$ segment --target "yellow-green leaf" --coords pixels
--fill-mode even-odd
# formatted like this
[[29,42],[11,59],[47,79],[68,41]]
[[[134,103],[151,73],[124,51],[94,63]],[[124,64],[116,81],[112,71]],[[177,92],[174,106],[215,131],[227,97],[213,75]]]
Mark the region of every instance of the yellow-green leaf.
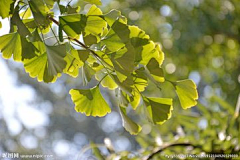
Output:
[[99,81],[101,81],[101,85],[104,87],[106,87],[111,90],[113,90],[117,88],[118,86],[115,82],[111,77],[112,76],[107,75],[107,73],[99,72],[95,75],[95,78]]
[[141,130],[142,128],[131,119],[127,116],[126,112],[126,108],[120,106],[119,108],[121,117],[122,117],[122,122],[123,126],[130,134],[134,135],[138,134]]
[[175,87],[177,95],[178,95],[181,105],[183,109],[187,109],[192,107],[196,105],[197,104],[198,94],[196,85],[192,80],[186,79],[188,80],[185,80],[174,82],[173,83]]
[[100,91],[99,87],[93,87],[95,88],[87,89],[71,89],[69,93],[70,93],[72,100],[75,105],[75,109],[78,113],[79,112],[86,114],[86,116],[97,116],[101,117],[106,115],[106,114],[111,112],[111,109],[104,99],[100,92]]
[[150,74],[153,78],[155,80],[158,82],[164,82],[165,79],[164,78],[162,67],[161,69],[156,59],[152,58],[147,65],[147,69],[149,70]]
[[15,33],[11,33],[6,35],[1,36],[0,39],[0,49],[3,55],[3,59],[4,58],[8,59],[12,57],[13,54],[13,59],[16,61],[21,61],[22,59],[22,51],[21,40],[20,36],[16,31]]
[[10,6],[13,1],[14,0],[0,0],[0,17],[4,18],[3,19],[9,16],[10,8]]
[[151,121],[155,124],[163,124],[166,120],[170,119],[171,115],[171,111],[173,110],[172,101],[172,99],[166,98],[149,97],[145,97],[144,99],[144,103],[146,106],[148,115]]
[[102,4],[101,0],[83,0],[91,4],[99,5],[103,5]]
[[53,46],[47,46],[46,44],[45,48],[40,48],[43,50],[40,55],[37,56],[31,59],[28,59],[24,60],[24,65],[26,72],[28,72],[32,78],[33,78],[37,77],[38,81],[51,82],[55,82],[55,81],[59,75],[60,76],[67,64],[64,58],[66,55],[66,48],[65,44],[61,44],[63,45]]

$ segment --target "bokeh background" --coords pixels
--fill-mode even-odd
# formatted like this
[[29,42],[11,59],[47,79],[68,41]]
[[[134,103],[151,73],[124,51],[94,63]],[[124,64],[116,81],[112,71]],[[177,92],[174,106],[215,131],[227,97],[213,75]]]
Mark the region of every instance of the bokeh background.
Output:
[[[72,88],[77,88],[82,86],[81,80],[64,75],[53,84],[40,83],[33,79],[25,72],[22,64],[0,58],[0,153],[9,152],[17,152],[23,154],[51,154],[56,159],[95,159],[89,146],[90,141],[96,144],[111,144],[114,150],[108,149],[103,145],[98,145],[104,155],[113,154],[117,157],[126,155],[126,157],[145,156],[155,148],[171,142],[193,142],[204,146],[204,150],[211,152],[222,151],[226,153],[232,153],[239,150],[239,135],[240,121],[238,116],[240,104],[237,104],[240,91],[240,8],[239,0],[117,0],[102,0],[101,9],[106,13],[113,9],[118,9],[129,19],[127,23],[138,26],[147,32],[154,41],[160,44],[165,54],[165,60],[163,66],[166,78],[172,80],[179,80],[189,78],[195,81],[198,87],[199,97],[198,105],[189,110],[182,110],[172,87],[167,83],[162,84],[161,91],[155,89],[153,84],[143,93],[154,96],[174,97],[174,109],[173,117],[161,126],[154,126],[136,113],[130,113],[132,117],[142,125],[142,132],[137,136],[133,136],[126,132],[122,126],[121,118],[117,110],[114,93],[101,88],[107,101],[111,104],[113,111],[103,118],[88,117],[75,111],[68,92]],[[81,5],[82,12],[86,12],[91,6],[81,1],[72,0],[71,6]],[[1,35],[8,33],[9,23],[6,18],[0,31]],[[68,0],[61,3],[68,3]]]

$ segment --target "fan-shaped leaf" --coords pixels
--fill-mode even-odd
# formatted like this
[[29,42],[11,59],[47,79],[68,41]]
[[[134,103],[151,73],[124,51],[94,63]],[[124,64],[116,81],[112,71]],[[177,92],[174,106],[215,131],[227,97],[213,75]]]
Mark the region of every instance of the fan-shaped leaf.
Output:
[[196,105],[197,104],[198,94],[196,85],[192,80],[186,79],[188,80],[185,80],[174,82],[173,83],[175,87],[177,95],[178,95],[181,105],[183,109],[187,109],[192,107]]
[[151,121],[155,124],[162,124],[171,117],[171,111],[173,110],[172,103],[172,99],[164,98],[158,98],[154,97],[150,98],[145,97],[144,100],[144,102],[147,108],[148,115]]
[[38,79],[38,81],[50,82],[54,82],[56,79],[58,75],[59,77],[61,72],[62,73],[67,64],[64,59],[64,58],[66,55],[66,47],[64,43],[63,45],[53,46],[45,46],[45,51],[42,47],[41,49],[43,50],[40,55],[28,60],[24,60],[24,66],[26,70],[26,72],[29,72],[30,76],[34,78],[37,77]]
[[86,116],[97,116],[101,117],[106,115],[106,114],[111,112],[111,110],[110,108],[102,96],[100,92],[100,91],[99,87],[93,87],[95,88],[87,89],[71,89],[69,93],[70,93],[72,99],[75,105],[75,109],[78,113],[79,112],[86,114]]
[[91,4],[102,5],[102,4],[101,0],[83,0]]
[[159,64],[156,59],[152,58],[147,65],[147,69],[148,69],[151,75],[154,79],[155,80],[158,82],[164,82],[165,79],[164,78],[163,72],[162,68],[159,67]]
[[74,38],[81,34],[85,27],[86,26],[87,18],[85,15],[79,14],[71,14],[73,15],[61,16],[59,18],[59,29],[60,31],[58,32],[62,32],[61,29],[63,29],[65,33],[69,36]]
[[10,8],[11,3],[13,3],[13,0],[1,0],[0,3],[0,9],[1,7],[0,12],[0,17],[4,18],[3,19],[9,16]]
[[134,135],[138,134],[141,130],[142,128],[127,116],[126,112],[126,108],[120,106],[119,108],[120,110],[120,115],[121,113],[123,127],[131,134]]
[[1,36],[0,39],[0,49],[3,55],[3,59],[4,58],[8,59],[12,57],[13,54],[13,59],[16,61],[21,61],[22,59],[22,51],[21,40],[20,36],[16,31],[15,33],[11,33],[6,35]]

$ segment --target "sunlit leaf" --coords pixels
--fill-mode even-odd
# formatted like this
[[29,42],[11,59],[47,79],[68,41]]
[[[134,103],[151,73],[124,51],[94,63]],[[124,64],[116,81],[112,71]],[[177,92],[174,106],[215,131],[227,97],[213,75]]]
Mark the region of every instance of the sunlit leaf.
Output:
[[91,4],[99,5],[103,5],[102,4],[101,0],[83,0]]
[[107,22],[109,26],[113,26],[112,25],[118,18],[122,23],[123,21],[126,25],[127,21],[126,17],[122,16],[120,11],[114,9],[112,10],[108,13],[104,15],[104,18]]
[[77,50],[76,50],[71,47],[70,47],[69,51],[67,53],[66,57],[63,59],[67,62],[66,69],[65,67],[64,72],[72,76],[73,77],[77,77],[79,73],[79,68],[83,66],[84,64],[80,59],[79,55]]
[[148,115],[151,121],[155,124],[162,124],[171,117],[171,112],[173,109],[172,103],[172,99],[167,98],[145,97],[144,100],[144,104],[146,105],[147,109]]
[[111,29],[107,35],[106,35],[102,41],[111,52],[115,52],[124,47],[125,45],[117,34]]
[[86,63],[85,62],[82,68],[81,67],[82,71],[82,75],[83,83],[85,85],[89,84],[87,83],[90,82],[92,78],[95,73],[95,71]]
[[19,34],[24,37],[29,36],[27,35],[31,35],[30,31],[28,29],[22,21],[19,16],[19,15],[18,11],[15,11],[11,19],[11,22],[16,25],[17,25]]
[[159,63],[155,60],[157,59],[152,58],[147,65],[147,69],[148,69],[152,77],[158,82],[164,82],[165,78],[164,80],[164,76],[162,68],[159,67]]
[[24,61],[24,65],[26,72],[28,72],[32,78],[33,78],[37,77],[38,81],[50,82],[54,82],[60,74],[61,73],[62,73],[67,64],[64,58],[66,55],[66,47],[63,43],[62,45],[52,46],[45,46],[45,50],[41,51],[41,54],[31,59],[27,60]]
[[178,95],[181,105],[183,109],[187,109],[192,107],[196,105],[197,104],[198,94],[196,85],[192,80],[186,79],[188,80],[185,80],[174,82],[173,83],[175,87],[177,95]]
[[0,3],[0,17],[4,18],[3,19],[9,16],[10,8],[10,6],[13,1],[14,0],[1,0]]
[[44,28],[45,28],[50,24],[50,20],[47,17],[47,15],[50,11],[49,10],[42,0],[33,0],[35,1],[31,0],[33,1],[28,1],[29,5],[33,15],[35,23],[43,27]]
[[100,91],[99,87],[93,87],[95,88],[87,89],[71,89],[69,93],[70,93],[72,99],[75,105],[75,109],[78,113],[79,112],[86,114],[86,116],[97,116],[101,117],[106,115],[106,114],[111,112],[111,109],[104,99],[100,92]]
[[138,134],[141,130],[142,128],[127,116],[126,112],[126,108],[120,106],[119,108],[122,119],[122,123],[124,128],[131,134],[134,135]]
[[98,72],[95,76],[98,81],[101,81],[101,84],[103,87],[107,87],[108,89],[113,90],[117,88],[118,86],[112,78],[107,73],[103,73],[101,70],[100,72]]
[[11,33],[6,35],[1,36],[0,39],[0,49],[3,55],[3,59],[4,58],[8,59],[12,57],[13,54],[13,59],[16,61],[21,61],[22,59],[22,48],[20,35],[16,32],[15,33]]
[[60,16],[59,19],[60,26],[59,27],[60,31],[59,31],[60,33],[62,28],[66,34],[71,37],[75,38],[79,35],[81,34],[85,27],[86,26],[87,18],[85,15],[79,14],[71,14],[73,15]]

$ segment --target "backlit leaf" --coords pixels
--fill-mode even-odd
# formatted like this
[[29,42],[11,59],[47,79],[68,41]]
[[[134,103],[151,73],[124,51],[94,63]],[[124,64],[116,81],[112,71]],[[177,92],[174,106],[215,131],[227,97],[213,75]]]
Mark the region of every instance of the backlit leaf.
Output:
[[126,108],[120,106],[119,108],[121,117],[122,117],[122,122],[123,126],[130,134],[134,135],[138,134],[141,130],[142,128],[127,116],[126,112]]
[[14,0],[1,0],[0,3],[0,17],[4,18],[3,19],[9,16],[10,8],[10,6],[13,1]]
[[99,81],[101,81],[101,85],[104,87],[106,87],[111,90],[113,90],[117,88],[118,86],[112,78],[106,73],[104,73],[101,71],[99,72],[95,75],[95,78]]
[[85,15],[77,14],[71,14],[73,15],[60,16],[59,19],[60,26],[59,27],[60,31],[59,31],[60,33],[62,28],[66,34],[71,37],[75,38],[79,35],[81,34],[85,27],[86,26],[87,18]]
[[50,20],[47,17],[47,15],[50,11],[49,10],[42,0],[31,0],[33,1],[28,1],[29,5],[33,15],[35,23],[43,27],[44,28],[45,28],[50,24]]
[[27,60],[24,61],[24,65],[26,72],[28,72],[32,78],[33,78],[37,77],[38,81],[50,82],[54,82],[57,78],[63,71],[67,64],[64,58],[66,55],[66,47],[63,43],[62,45],[52,46],[45,46],[45,50],[41,51],[41,54],[31,59]]
[[173,110],[172,103],[172,99],[167,98],[145,97],[144,99],[144,103],[146,106],[148,115],[151,121],[155,124],[162,124],[171,117],[171,111]]
[[4,58],[8,59],[12,57],[13,54],[13,59],[16,61],[21,61],[22,59],[22,51],[21,40],[20,36],[16,31],[15,33],[11,33],[6,35],[1,36],[0,39],[0,49],[3,55],[3,59]]
[[186,79],[188,80],[185,80],[174,82],[173,83],[175,87],[177,95],[178,95],[181,105],[183,109],[187,109],[192,107],[196,105],[197,104],[198,94],[196,85],[192,80]]
[[106,115],[106,114],[111,112],[111,109],[104,99],[100,92],[100,91],[99,87],[93,87],[95,88],[87,89],[71,89],[69,93],[70,93],[72,99],[75,105],[75,109],[78,113],[79,112],[86,114],[86,116],[97,116],[101,117]]
[[101,0],[83,0],[91,4],[99,5],[103,5],[102,4]]
[[147,69],[148,69],[151,75],[154,79],[155,80],[158,82],[164,82],[165,78],[164,80],[164,76],[162,68],[159,67],[159,64],[156,59],[152,58],[147,65]]

